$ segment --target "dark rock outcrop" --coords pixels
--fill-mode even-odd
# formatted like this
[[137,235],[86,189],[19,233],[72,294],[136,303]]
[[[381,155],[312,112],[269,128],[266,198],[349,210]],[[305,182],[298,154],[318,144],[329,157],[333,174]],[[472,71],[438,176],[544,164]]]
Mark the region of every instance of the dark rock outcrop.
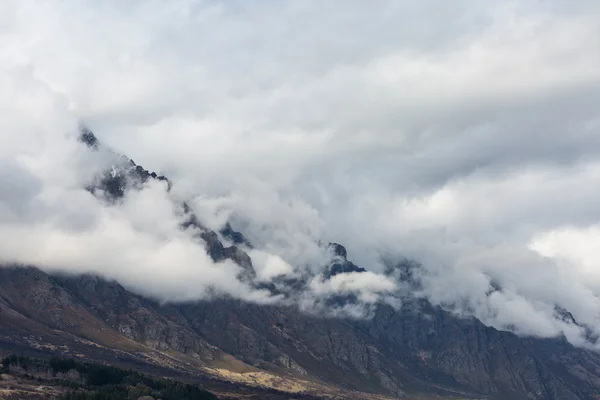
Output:
[[243,245],[247,247],[251,247],[251,245],[242,233],[234,230],[229,222],[227,222],[224,227],[219,231],[224,237],[232,242],[236,245]]
[[[94,182],[90,183],[87,188],[91,192],[102,197],[110,203],[118,202],[124,198],[127,190],[140,190],[150,179],[167,183],[167,191],[171,191],[172,183],[164,176],[147,170],[133,161],[124,156],[114,155],[115,163],[108,169],[99,173]],[[234,230],[228,221],[220,231],[222,235],[233,242],[233,246],[224,246],[217,233],[203,226],[187,203],[183,202],[180,206],[187,218],[181,228],[186,229],[194,228],[197,232],[196,236],[203,240],[208,253],[214,262],[219,262],[229,259],[240,266],[242,270],[239,278],[248,282],[252,282],[256,275],[251,259],[246,252],[241,249],[239,245],[250,247],[249,243],[241,233]],[[82,127],[79,140],[96,152],[102,144],[87,127]]]
[[335,257],[323,274],[324,279],[329,279],[337,275],[344,273],[352,273],[354,272],[359,273],[366,272],[366,269],[358,266],[351,262],[347,258],[347,251],[345,247],[339,244],[335,243],[331,243],[329,247]]

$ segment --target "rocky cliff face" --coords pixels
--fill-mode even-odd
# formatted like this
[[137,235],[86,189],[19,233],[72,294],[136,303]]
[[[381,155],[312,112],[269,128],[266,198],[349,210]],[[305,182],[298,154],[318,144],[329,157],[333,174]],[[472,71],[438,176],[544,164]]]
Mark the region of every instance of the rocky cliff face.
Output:
[[76,297],[82,305],[111,328],[127,338],[156,350],[165,351],[174,350],[200,359],[211,360],[217,356],[217,349],[210,345],[200,338],[187,326],[167,318],[156,312],[148,301],[129,292],[116,282],[108,282],[97,277],[88,275],[74,277],[61,275],[53,277],[56,282]]
[[[154,359],[164,356],[170,367],[188,370],[209,366],[241,371],[265,371],[285,379],[297,379],[336,387],[348,393],[356,391],[380,394],[398,398],[474,397],[478,398],[574,400],[595,399],[600,395],[600,355],[574,347],[564,340],[523,338],[485,326],[476,318],[462,319],[422,299],[407,296],[397,310],[388,305],[378,305],[370,319],[327,318],[306,314],[291,306],[261,306],[225,298],[210,301],[181,304],[161,304],[130,292],[119,284],[93,276],[48,275],[36,268],[0,267],[0,350],[28,346],[55,352],[65,352],[76,343],[86,343],[87,357],[105,358],[109,349],[134,357],[147,353]],[[203,226],[184,202],[181,206],[187,218],[181,229],[193,229],[214,261],[231,260],[241,266],[240,279],[253,284],[256,276],[250,257],[243,249],[251,244],[228,223],[217,233]],[[167,178],[146,170],[124,157],[87,188],[110,203],[118,202],[127,192],[152,179],[170,183]],[[322,279],[326,280],[340,274],[366,272],[347,258],[347,252],[343,245],[332,243],[333,262],[323,267]],[[388,272],[417,287],[411,278],[415,264],[407,262]],[[84,130],[80,139],[89,147],[98,150],[99,143],[91,132]],[[281,284],[289,291],[301,290],[307,282],[298,279]],[[341,303],[354,301],[351,297],[331,299]],[[263,285],[263,289],[278,292],[274,285]],[[220,238],[234,243],[227,247]]]

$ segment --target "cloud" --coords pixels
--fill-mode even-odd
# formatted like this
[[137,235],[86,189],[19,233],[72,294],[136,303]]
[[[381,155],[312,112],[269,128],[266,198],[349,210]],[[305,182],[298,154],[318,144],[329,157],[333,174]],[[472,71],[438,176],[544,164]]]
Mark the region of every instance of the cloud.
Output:
[[139,191],[131,190],[121,203],[111,207],[85,189],[97,175],[119,162],[117,155],[105,149],[92,151],[78,141],[78,122],[69,110],[64,97],[25,71],[4,71],[0,72],[0,80],[9,83],[0,107],[5,115],[0,120],[3,142],[7,144],[0,151],[0,262],[35,265],[47,270],[74,273],[92,273],[114,279],[140,293],[167,301],[186,301],[226,294],[261,303],[273,302],[278,300],[265,290],[257,290],[235,278],[240,267],[230,261],[214,263],[205,251],[203,242],[180,228],[185,218],[180,204],[167,192],[167,184],[162,181],[150,181]]
[[333,276],[331,279],[324,281],[318,278],[313,279],[310,283],[313,292],[318,295],[333,293],[345,294],[358,293],[360,301],[371,303],[376,303],[379,299],[378,293],[393,293],[397,287],[397,283],[387,277],[369,272],[358,273],[354,272],[351,273],[345,273]]
[[[180,216],[170,199],[188,199],[205,225],[217,230],[227,219],[250,239],[259,280],[268,281],[279,275],[317,274],[328,259],[326,242],[344,243],[352,261],[376,274],[313,283],[312,292],[359,287],[365,301],[387,295],[372,285],[386,282],[384,260],[415,259],[422,264],[420,294],[459,313],[477,316],[488,324],[526,334],[551,336],[563,331],[573,343],[582,344],[582,330],[555,317],[555,306],[568,308],[579,323],[600,334],[596,247],[600,214],[597,204],[600,175],[600,6],[592,2],[460,0],[451,5],[442,0],[304,3],[299,1],[254,3],[187,0],[172,2],[61,2],[60,6],[25,0],[3,2],[0,10],[0,110],[0,216],[5,237],[4,256],[70,269],[100,269],[150,294],[180,299],[206,295],[209,286],[270,302],[262,293],[225,278],[235,274],[236,265],[213,265],[192,237],[176,230]],[[171,193],[150,185],[115,209],[104,209],[78,187],[108,160],[101,154],[89,162],[68,136],[83,119],[105,143],[150,169],[165,173],[175,184]],[[152,275],[135,276],[151,268],[163,284],[150,293]],[[174,268],[162,268],[169,259]]]

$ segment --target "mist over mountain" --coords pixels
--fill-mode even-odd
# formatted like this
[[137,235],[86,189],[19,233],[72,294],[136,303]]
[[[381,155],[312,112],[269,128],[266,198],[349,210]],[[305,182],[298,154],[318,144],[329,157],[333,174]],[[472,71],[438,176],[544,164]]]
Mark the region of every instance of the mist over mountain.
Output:
[[[359,279],[348,273],[326,287],[315,282],[314,292],[367,285],[367,296],[395,291],[397,284],[383,276],[387,261],[418,260],[422,296],[493,325],[535,335],[552,336],[564,331],[576,343],[581,331],[553,317],[556,305],[566,309],[596,332],[599,306],[595,250],[598,238],[598,94],[597,7],[592,3],[567,5],[557,2],[511,4],[492,2],[484,8],[466,0],[451,8],[434,1],[416,5],[338,3],[333,14],[326,6],[309,7],[294,3],[245,6],[188,1],[160,5],[107,3],[102,7],[71,2],[50,8],[40,2],[8,2],[3,4],[1,121],[2,257],[6,261],[114,275],[145,292],[166,299],[202,298],[212,290],[258,301],[272,301],[271,296],[234,279],[238,266],[225,260],[218,268],[204,250],[180,228],[185,216],[179,205],[186,200],[204,226],[218,232],[228,220],[254,246],[248,250],[259,279],[269,282],[278,276],[317,275],[329,259],[328,242],[344,243],[354,263],[373,272]],[[142,190],[132,192],[116,207],[107,207],[82,189],[101,171],[111,169],[115,155],[104,149],[90,155],[76,140],[81,119],[100,136],[107,147],[167,176],[174,185],[168,193],[165,181],[148,181]],[[427,35],[410,21],[421,18],[429,24]],[[241,52],[252,43],[262,43],[252,52]]]
[[562,339],[581,349],[600,350],[600,206],[600,5],[593,2],[533,1],[392,1],[304,3],[297,1],[252,3],[187,0],[172,2],[43,2],[6,0],[0,6],[0,262],[4,265],[34,266],[49,274],[88,275],[116,281],[132,294],[170,305],[218,299],[259,306],[290,307],[306,315],[362,321],[375,319],[383,306],[399,311],[420,300],[457,318],[476,318],[484,325],[528,339]]

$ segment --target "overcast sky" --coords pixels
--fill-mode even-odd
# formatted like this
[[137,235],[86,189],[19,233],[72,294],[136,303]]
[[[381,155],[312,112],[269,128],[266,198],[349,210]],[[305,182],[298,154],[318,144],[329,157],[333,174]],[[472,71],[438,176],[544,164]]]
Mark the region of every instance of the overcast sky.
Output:
[[[273,301],[237,282],[231,285],[236,266],[215,266],[193,241],[177,231],[178,217],[160,184],[146,189],[116,209],[107,210],[80,190],[93,164],[72,141],[78,121],[84,121],[104,143],[150,169],[168,175],[175,184],[174,195],[188,198],[206,225],[216,228],[229,218],[256,246],[254,261],[265,280],[277,271],[291,273],[300,265],[317,265],[322,256],[316,244],[319,240],[345,243],[351,260],[376,273],[382,271],[381,258],[409,257],[424,264],[423,295],[501,328],[515,325],[519,334],[554,335],[563,330],[576,343],[580,332],[552,317],[555,304],[570,310],[578,320],[600,333],[600,9],[598,1],[521,0],[317,1],[49,1],[5,0],[0,6],[0,234],[4,259],[106,274],[136,285],[144,293],[184,299],[204,297],[209,286],[257,301]],[[361,279],[377,292],[394,289],[378,274]],[[488,296],[492,283],[503,289]]]

